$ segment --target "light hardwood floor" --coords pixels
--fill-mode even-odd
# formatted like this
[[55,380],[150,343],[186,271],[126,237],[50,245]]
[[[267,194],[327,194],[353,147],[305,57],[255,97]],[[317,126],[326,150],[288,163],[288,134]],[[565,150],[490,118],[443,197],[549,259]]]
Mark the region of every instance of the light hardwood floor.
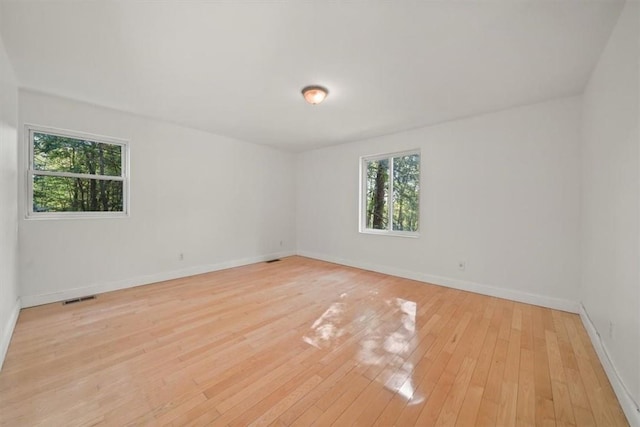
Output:
[[22,310],[0,378],[0,418],[2,425],[165,425],[311,425],[362,426],[500,425],[614,426],[628,425],[578,316],[572,314],[450,289],[294,256],[271,264],[263,263],[99,295],[98,299],[70,305],[53,304]]

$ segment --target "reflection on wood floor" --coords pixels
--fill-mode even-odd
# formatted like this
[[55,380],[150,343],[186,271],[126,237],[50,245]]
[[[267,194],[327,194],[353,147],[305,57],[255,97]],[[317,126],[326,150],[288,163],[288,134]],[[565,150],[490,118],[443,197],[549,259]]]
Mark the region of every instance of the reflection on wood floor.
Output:
[[0,378],[0,422],[4,425],[124,425],[128,423],[156,425],[378,425],[382,426],[479,425],[592,425],[605,426],[628,425],[580,320],[576,315],[293,256],[272,264],[263,263],[99,295],[97,299],[71,305],[53,304],[22,310]]

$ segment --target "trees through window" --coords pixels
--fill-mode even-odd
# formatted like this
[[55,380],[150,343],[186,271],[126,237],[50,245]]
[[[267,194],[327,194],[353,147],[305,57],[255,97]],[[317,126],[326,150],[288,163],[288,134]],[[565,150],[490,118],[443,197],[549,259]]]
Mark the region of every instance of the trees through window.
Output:
[[360,230],[367,232],[389,232],[395,234],[416,234],[419,230],[419,202],[420,180],[420,153],[416,151],[362,158],[362,196],[361,221]]
[[29,127],[29,180],[28,184],[29,196],[29,216],[102,216],[116,213],[121,215],[127,212],[127,144],[123,141],[43,128]]

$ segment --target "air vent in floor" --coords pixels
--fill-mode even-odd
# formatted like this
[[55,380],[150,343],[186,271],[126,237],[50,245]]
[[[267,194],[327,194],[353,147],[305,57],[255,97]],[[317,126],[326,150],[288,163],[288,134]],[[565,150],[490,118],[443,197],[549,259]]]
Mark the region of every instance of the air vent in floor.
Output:
[[63,305],[66,305],[80,302],[90,300],[92,300],[96,298],[95,294],[90,296],[86,296],[73,299],[67,300],[63,302]]
[[280,259],[272,259],[274,260],[269,260],[265,262],[267,263],[272,263],[280,261]]

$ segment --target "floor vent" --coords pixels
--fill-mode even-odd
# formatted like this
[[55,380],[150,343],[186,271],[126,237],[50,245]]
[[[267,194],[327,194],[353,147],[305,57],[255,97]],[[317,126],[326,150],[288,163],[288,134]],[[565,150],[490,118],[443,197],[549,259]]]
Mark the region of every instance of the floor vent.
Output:
[[95,299],[97,297],[94,295],[90,295],[92,296],[86,296],[68,300],[65,301],[61,304],[66,305]]
[[269,260],[265,262],[267,263],[272,263],[280,261],[280,259],[272,259],[274,260]]

